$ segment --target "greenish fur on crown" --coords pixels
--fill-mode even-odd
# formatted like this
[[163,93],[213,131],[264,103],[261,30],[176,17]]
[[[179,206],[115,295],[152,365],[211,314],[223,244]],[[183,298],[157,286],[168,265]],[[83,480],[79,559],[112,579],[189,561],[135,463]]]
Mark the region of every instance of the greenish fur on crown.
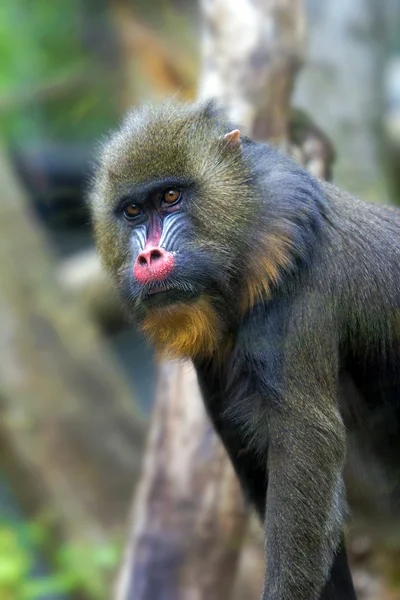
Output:
[[211,245],[217,237],[228,246],[246,221],[254,219],[254,197],[252,203],[246,203],[246,194],[254,194],[254,189],[249,186],[249,177],[239,151],[223,141],[223,136],[226,131],[217,120],[212,117],[205,104],[179,105],[169,102],[164,104],[145,107],[128,115],[124,121],[120,130],[107,141],[102,150],[91,199],[96,237],[106,267],[114,272],[120,265],[124,252],[122,248],[114,249],[115,229],[108,216],[115,200],[115,188],[122,189],[124,184],[139,183],[168,176],[172,173],[177,176],[186,177],[189,173],[198,184],[201,213],[195,215],[201,224],[203,214],[207,213],[208,203],[219,202],[221,218],[213,221],[208,220],[204,228],[204,233]]

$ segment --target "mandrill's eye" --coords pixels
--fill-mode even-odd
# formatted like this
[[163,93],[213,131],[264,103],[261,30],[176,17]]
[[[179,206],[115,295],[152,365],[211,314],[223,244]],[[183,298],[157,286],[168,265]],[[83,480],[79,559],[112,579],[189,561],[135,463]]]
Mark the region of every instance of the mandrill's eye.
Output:
[[132,203],[125,206],[123,210],[123,215],[125,219],[129,221],[133,220],[137,217],[142,213],[142,208],[137,205]]
[[171,205],[177,203],[181,198],[181,192],[176,189],[172,188],[167,190],[163,193],[163,202],[169,205]]

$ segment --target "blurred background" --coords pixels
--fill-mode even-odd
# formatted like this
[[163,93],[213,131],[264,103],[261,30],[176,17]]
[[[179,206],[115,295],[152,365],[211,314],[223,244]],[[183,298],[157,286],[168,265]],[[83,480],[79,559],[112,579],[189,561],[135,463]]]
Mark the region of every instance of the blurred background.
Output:
[[[127,534],[128,512],[139,475],[150,408],[155,398],[157,369],[151,352],[139,334],[127,325],[96,257],[85,196],[98,143],[117,124],[127,109],[146,100],[157,100],[175,93],[180,99],[195,99],[200,68],[202,28],[198,2],[191,0],[0,0],[0,511],[0,600],[99,600],[110,598],[110,584],[118,567]],[[333,144],[336,157],[333,174],[334,182],[369,201],[400,204],[400,0],[306,0],[306,55],[293,92],[292,105],[305,111]],[[375,547],[365,531],[353,536],[352,553],[358,588],[365,599],[400,599],[400,540],[390,540],[389,548]]]

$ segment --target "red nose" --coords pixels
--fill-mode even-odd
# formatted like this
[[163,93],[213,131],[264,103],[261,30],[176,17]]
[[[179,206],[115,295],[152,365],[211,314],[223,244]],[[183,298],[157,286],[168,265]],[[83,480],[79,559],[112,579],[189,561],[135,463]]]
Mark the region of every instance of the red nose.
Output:
[[139,254],[134,266],[134,274],[138,282],[142,285],[151,282],[159,281],[165,279],[172,272],[175,263],[173,254],[159,247],[149,247]]

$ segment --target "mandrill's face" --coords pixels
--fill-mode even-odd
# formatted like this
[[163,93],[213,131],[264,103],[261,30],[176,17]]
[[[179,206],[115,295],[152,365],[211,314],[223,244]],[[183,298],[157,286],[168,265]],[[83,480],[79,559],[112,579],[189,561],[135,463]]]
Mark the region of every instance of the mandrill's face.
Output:
[[174,306],[185,304],[194,305],[203,295],[218,297],[221,274],[206,243],[200,243],[190,212],[190,204],[195,201],[196,194],[195,183],[171,177],[153,181],[149,181],[131,188],[127,195],[123,194],[118,204],[117,214],[129,237],[130,258],[124,275],[123,292],[135,311],[145,314],[165,309],[171,312]]
[[170,107],[169,112],[164,109],[147,109],[131,116],[105,146],[92,191],[92,211],[98,245],[104,263],[115,278],[129,311],[159,350],[174,356],[192,357],[208,355],[214,351],[228,325],[229,313],[240,305],[240,291],[246,284],[243,259],[253,241],[249,234],[256,196],[248,183],[248,177],[237,130],[230,133],[207,116],[203,107]]
[[122,188],[114,213],[120,231],[121,243],[127,246],[125,260],[116,273],[120,291],[128,307],[141,326],[160,350],[179,357],[211,352],[220,334],[218,324],[218,308],[225,293],[226,273],[213,252],[211,245],[201,238],[191,210],[198,197],[195,181],[170,176],[130,186],[129,190]]

